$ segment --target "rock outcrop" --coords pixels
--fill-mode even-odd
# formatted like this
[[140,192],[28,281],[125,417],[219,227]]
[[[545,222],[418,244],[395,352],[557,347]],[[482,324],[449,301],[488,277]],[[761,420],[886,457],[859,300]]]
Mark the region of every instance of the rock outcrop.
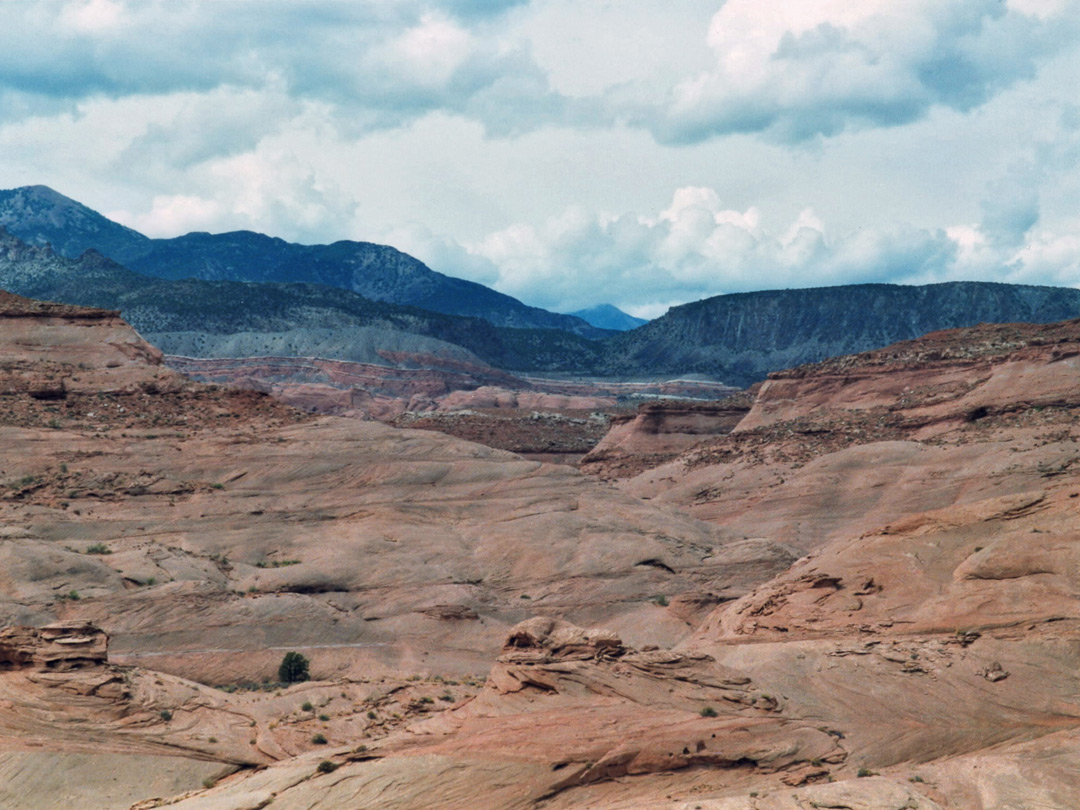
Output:
[[20,668],[27,667],[60,671],[104,664],[108,659],[108,637],[101,629],[91,623],[83,621],[71,621],[48,624],[39,628],[27,627],[8,627],[0,630],[0,668]]
[[677,457],[711,437],[728,434],[743,420],[753,403],[757,391],[756,387],[713,402],[665,401],[652,402],[640,405],[635,414],[621,415],[613,419],[611,429],[580,462],[582,471],[605,479],[626,478],[658,466]]

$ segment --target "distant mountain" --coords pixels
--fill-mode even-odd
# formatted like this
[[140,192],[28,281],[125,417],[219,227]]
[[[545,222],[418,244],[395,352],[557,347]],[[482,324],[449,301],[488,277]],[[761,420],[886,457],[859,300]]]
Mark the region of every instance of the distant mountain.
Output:
[[414,358],[426,355],[441,361],[474,362],[476,357],[498,368],[525,371],[560,371],[568,367],[590,369],[599,360],[599,346],[585,338],[559,330],[515,329],[496,327],[482,319],[449,315],[367,299],[357,294],[320,285],[198,280],[164,280],[136,273],[91,249],[77,259],[64,258],[48,247],[31,246],[0,228],[0,288],[28,297],[117,310],[145,337],[164,351],[205,356],[230,356],[230,349],[247,354],[321,355],[339,359],[392,364],[387,358],[403,351]]
[[39,247],[50,243],[55,252],[73,259],[91,247],[118,260],[145,252],[149,249],[151,240],[138,232],[112,221],[82,204],[68,198],[45,186],[37,185],[0,191],[0,226],[29,244]]
[[206,280],[321,284],[352,291],[372,300],[423,308],[434,312],[482,318],[497,326],[531,329],[556,329],[595,339],[610,335],[577,317],[549,312],[526,304],[477,283],[437,273],[413,257],[388,246],[364,242],[340,241],[330,245],[301,245],[246,230],[223,234],[193,233],[171,239],[149,239],[42,185],[0,191],[0,224],[17,237],[38,246],[50,243],[60,255],[74,259],[91,248],[142,274],[173,280],[194,278]]
[[[0,237],[0,286],[22,295],[121,310],[130,323],[166,350],[212,354],[285,349],[296,355],[333,353],[340,358],[408,350],[446,357],[463,350],[503,370],[657,379],[699,374],[740,386],[763,379],[769,372],[830,357],[875,349],[940,329],[1009,322],[1043,323],[1080,317],[1080,290],[980,282],[958,282],[921,286],[874,284],[723,295],[678,307],[636,329],[615,333],[572,316],[532,308],[480,285],[435,273],[417,260],[388,246],[351,242],[305,246],[246,231],[217,235],[198,233],[167,240],[148,239],[41,185],[0,193],[0,219],[35,247],[6,234]],[[69,259],[93,244],[107,245],[104,250]],[[101,255],[107,250],[130,270]]]
[[649,323],[646,319],[637,318],[626,313],[611,304],[601,304],[596,306],[570,313],[572,315],[586,321],[593,326],[601,329],[619,331],[627,331]]
[[989,323],[1029,322],[1044,323],[1080,317],[1080,289],[979,282],[951,282],[921,286],[870,284],[723,295],[673,308],[663,316],[607,342],[602,371],[614,375],[671,375],[705,372],[732,384],[748,384],[764,378],[768,372],[836,356],[871,350],[937,330]]

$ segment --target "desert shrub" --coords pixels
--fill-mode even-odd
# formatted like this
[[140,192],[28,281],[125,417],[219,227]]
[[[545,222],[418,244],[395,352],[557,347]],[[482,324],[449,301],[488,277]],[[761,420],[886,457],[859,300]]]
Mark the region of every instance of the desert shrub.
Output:
[[703,717],[709,717],[707,718],[717,717],[718,715],[717,711],[711,706],[706,706],[700,710],[700,715]]
[[305,701],[301,706],[301,710],[307,712],[313,711],[314,705],[309,701]]
[[312,738],[312,743],[319,745],[324,745],[328,742],[326,737],[320,733],[316,733]]
[[328,760],[325,760],[320,762],[316,770],[321,773],[330,773],[337,769],[338,765]]
[[86,550],[86,554],[99,555],[108,555],[112,553],[111,549],[103,543],[96,543],[89,546]]
[[290,651],[285,654],[279,667],[278,676],[279,681],[286,683],[296,683],[308,680],[310,676],[308,659],[300,653]]
[[159,714],[160,718],[166,722],[171,721],[173,715],[171,711],[167,709],[162,709]]

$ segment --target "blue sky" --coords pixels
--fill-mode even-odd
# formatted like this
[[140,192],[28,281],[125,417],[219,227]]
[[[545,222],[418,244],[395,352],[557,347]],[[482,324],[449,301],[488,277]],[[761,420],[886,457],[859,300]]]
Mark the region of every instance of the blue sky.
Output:
[[654,316],[670,305],[724,292],[874,281],[910,283],[971,279],[1080,286],[1080,0],[591,0],[489,0],[304,2],[5,1],[0,43],[0,187],[44,183],[152,236],[249,228],[304,242],[361,239],[389,243],[420,257],[436,270],[473,279],[542,307],[566,311],[606,301],[638,315]]

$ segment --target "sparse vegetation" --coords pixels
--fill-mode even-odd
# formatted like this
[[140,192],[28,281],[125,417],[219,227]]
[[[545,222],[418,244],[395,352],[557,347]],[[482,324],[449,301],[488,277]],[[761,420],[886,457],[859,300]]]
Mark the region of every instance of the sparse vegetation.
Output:
[[324,745],[328,742],[326,737],[321,733],[316,733],[311,739],[312,743],[318,745]]
[[718,712],[714,708],[710,706],[706,706],[700,710],[700,716],[708,718],[713,718],[718,716]]
[[255,564],[257,568],[263,569],[270,568],[278,568],[302,564],[300,563],[303,561],[296,559],[290,559],[286,560],[260,561]]
[[316,770],[320,773],[331,773],[339,767],[339,765],[328,760],[323,760],[318,765]]
[[863,778],[870,777],[876,775],[876,774],[867,768],[862,767],[857,770],[857,778]]
[[[296,683],[306,681],[310,678],[308,658],[299,653],[292,651],[285,654],[279,667],[278,674],[279,680],[284,683]],[[308,707],[310,711],[310,702]]]
[[652,601],[658,606],[665,607],[669,605],[669,602],[666,595],[661,594],[654,597]]
[[329,715],[323,714],[319,714],[318,719],[322,722],[328,722],[330,719]]
[[98,555],[108,555],[113,553],[111,549],[105,544],[101,542],[90,545],[86,550],[85,554]]
[[164,709],[159,712],[160,718],[164,721],[168,722],[172,720],[173,716],[172,712],[168,709]]

